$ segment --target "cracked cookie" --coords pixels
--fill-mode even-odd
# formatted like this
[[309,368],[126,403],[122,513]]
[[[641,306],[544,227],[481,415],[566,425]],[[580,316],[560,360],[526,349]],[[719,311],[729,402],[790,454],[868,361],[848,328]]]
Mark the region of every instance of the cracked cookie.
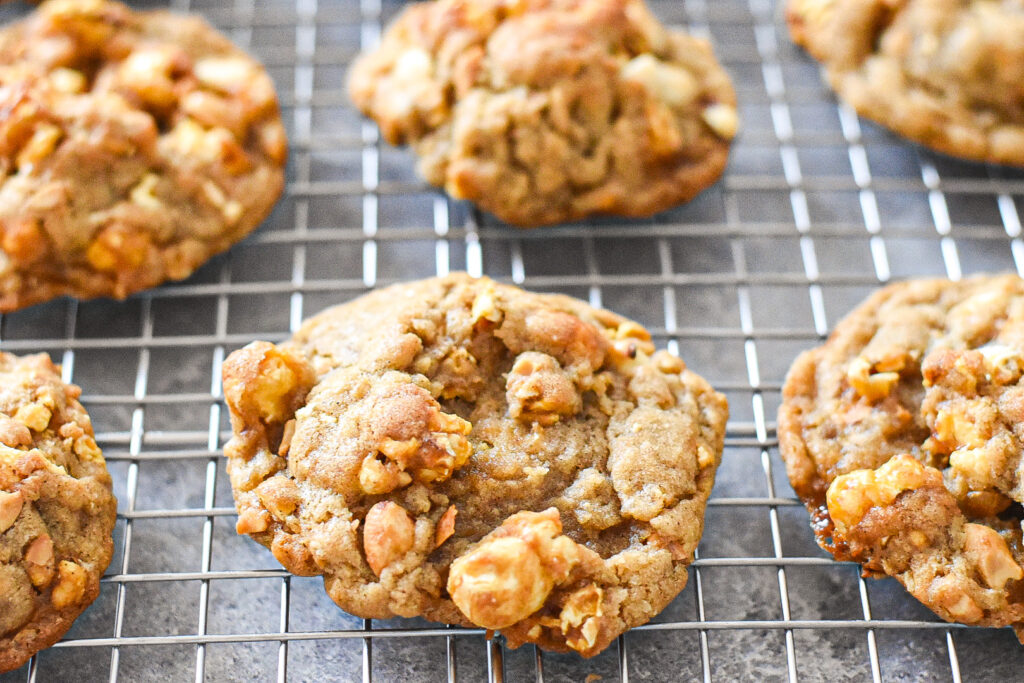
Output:
[[891,285],[874,294],[838,325],[825,345],[800,355],[787,376],[778,425],[781,452],[792,486],[808,507],[819,544],[838,559],[862,562],[866,575],[896,577],[908,591],[945,620],[984,626],[1011,626],[1024,637],[1024,542],[1022,538],[1024,487],[1022,460],[1024,433],[1024,280],[1010,275],[976,277],[962,281],[920,280]]
[[1024,166],[1024,0],[947,0],[789,0],[787,16],[793,39],[823,64],[831,87],[859,113],[914,141],[950,155],[973,160]]
[[0,311],[10,311],[63,295],[85,298],[104,296],[120,298],[168,280],[184,279],[206,260],[245,236],[266,217],[282,191],[286,141],[272,84],[262,67],[199,18],[179,16],[162,11],[138,12],[105,0],[50,0],[24,20],[0,29],[0,174]]
[[675,356],[655,350],[645,329],[617,315],[565,296],[533,294],[488,280],[455,275],[385,288],[316,315],[283,345],[255,342],[231,354],[224,364],[224,391],[235,435],[224,449],[239,516],[237,530],[263,543],[288,570],[301,575],[323,575],[328,593],[345,610],[368,619],[421,616],[437,621],[502,631],[512,648],[529,641],[553,650],[595,655],[628,628],[648,621],[680,592],[702,531],[704,510],[721,454],[727,411],[726,400]]
[[70,627],[73,621],[99,594],[101,576],[109,564],[113,549],[112,535],[117,507],[104,459],[94,439],[90,418],[78,400],[80,388],[62,383],[59,370],[45,354],[22,357],[0,352],[0,672],[16,669],[38,651],[55,643]]
[[349,89],[353,102],[379,125],[383,137],[393,144],[412,144],[419,157],[419,174],[455,198],[470,200],[508,223],[526,227],[579,219],[592,214],[647,216],[690,199],[719,178],[739,124],[733,87],[706,42],[663,27],[640,0],[440,0],[416,4],[406,9],[387,30],[379,47],[361,57],[350,72]]

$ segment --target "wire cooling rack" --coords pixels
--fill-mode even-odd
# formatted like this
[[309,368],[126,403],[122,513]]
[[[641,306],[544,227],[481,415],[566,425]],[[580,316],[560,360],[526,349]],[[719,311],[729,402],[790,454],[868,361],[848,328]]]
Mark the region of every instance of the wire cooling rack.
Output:
[[[1024,664],[1024,652],[1008,630],[970,629],[940,623],[891,580],[863,581],[854,565],[835,562],[815,547],[804,510],[793,497],[778,456],[774,419],[784,372],[798,351],[817,344],[844,313],[882,282],[914,275],[1024,269],[1024,173],[955,162],[904,143],[834,102],[813,63],[789,43],[778,5],[767,0],[652,0],[653,10],[665,21],[711,38],[737,86],[744,125],[723,180],[690,204],[646,221],[603,220],[534,231],[511,230],[430,190],[413,174],[411,154],[385,146],[348,103],[343,88],[345,68],[360,46],[371,46],[400,4],[377,0],[183,1],[173,8],[200,12],[264,61],[278,86],[292,141],[288,190],[274,214],[256,234],[188,279],[117,303],[57,301],[1,318],[0,348],[16,352],[47,351],[63,364],[65,378],[82,384],[120,499],[115,554],[99,598],[58,645],[0,681],[326,681],[863,680],[1016,680]],[[224,355],[255,338],[282,340],[304,317],[380,284],[458,270],[489,275],[537,290],[567,292],[634,317],[730,397],[731,411],[725,454],[689,586],[666,611],[592,660],[487,642],[480,631],[448,628],[418,620],[364,621],[335,608],[317,579],[288,576],[262,547],[236,535],[230,490],[219,453],[229,430],[218,381]],[[7,20],[28,11],[16,5],[0,11]]]

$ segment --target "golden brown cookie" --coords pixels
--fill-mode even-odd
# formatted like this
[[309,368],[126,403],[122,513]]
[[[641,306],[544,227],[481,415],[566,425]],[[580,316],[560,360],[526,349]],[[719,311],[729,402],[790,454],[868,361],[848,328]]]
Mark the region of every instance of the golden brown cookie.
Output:
[[1024,546],[1022,542],[1024,487],[1024,280],[1009,275],[977,277],[962,281],[922,280],[893,284],[870,297],[837,326],[825,345],[800,355],[787,376],[778,424],[781,451],[792,486],[808,506],[819,544],[838,559],[862,562],[867,575],[894,575],[917,598],[947,621],[990,626],[1012,625],[1024,635]]
[[823,64],[830,84],[857,112],[914,141],[947,154],[968,159],[1024,166],[1024,0],[789,0],[787,16],[793,38]]
[[379,124],[384,138],[394,144],[412,144],[420,158],[419,170],[429,183],[443,188],[454,198],[471,200],[508,223],[526,227],[578,219],[595,213],[646,216],[690,199],[719,178],[738,124],[733,87],[705,41],[663,28],[640,0],[440,0],[410,5],[387,30],[380,47],[358,59],[350,74],[349,91],[355,104]]
[[104,460],[94,438],[90,419],[77,399],[81,389],[61,382],[60,369],[44,354],[19,358],[0,351],[0,672],[18,668],[38,651],[55,643],[68,629],[74,620],[99,594],[100,578],[111,560],[116,506]]
[[300,575],[324,575],[327,592],[343,609],[365,618],[420,617],[501,631],[513,648],[528,641],[553,650],[595,655],[628,628],[646,622],[679,594],[702,531],[704,509],[720,458],[727,412],[726,400],[672,354],[655,352],[648,333],[635,323],[566,296],[536,294],[462,274],[385,288],[312,317],[286,344],[256,342],[230,355],[224,365],[224,390],[235,434],[225,449],[239,517],[237,528],[270,548],[283,566]]
[[86,298],[105,296],[120,298],[170,279],[185,278],[203,262],[248,234],[269,212],[282,190],[286,143],[273,85],[261,66],[200,19],[162,12],[133,12],[121,4],[99,0],[51,0],[25,19],[0,30],[0,185],[0,311],[10,311],[62,295]]

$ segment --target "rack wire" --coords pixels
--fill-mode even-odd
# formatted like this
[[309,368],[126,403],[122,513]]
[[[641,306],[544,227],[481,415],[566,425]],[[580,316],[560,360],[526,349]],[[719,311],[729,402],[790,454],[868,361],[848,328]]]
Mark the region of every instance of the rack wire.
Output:
[[[834,102],[812,61],[790,44],[777,3],[766,0],[650,0],[661,19],[711,39],[737,87],[744,125],[723,180],[690,204],[645,221],[598,220],[530,232],[510,229],[425,187],[413,173],[410,153],[386,147],[346,101],[343,73],[358,49],[376,44],[383,25],[402,5],[392,0],[173,1],[173,9],[200,12],[264,61],[279,88],[292,146],[287,193],[268,222],[252,237],[187,280],[135,296],[124,303],[57,301],[1,318],[0,347],[13,352],[47,351],[62,362],[65,379],[81,384],[113,475],[119,506],[115,554],[98,601],[79,619],[64,640],[0,682],[70,680],[362,680],[537,680],[1013,680],[1024,659],[1009,630],[969,629],[940,622],[891,580],[864,581],[853,564],[835,562],[817,548],[779,460],[774,418],[784,373],[799,350],[818,344],[841,316],[879,284],[907,276],[1024,269],[1024,172],[951,161],[901,141]],[[526,647],[513,651],[476,630],[443,627],[420,620],[360,620],[335,608],[316,579],[289,576],[261,547],[235,534],[230,490],[219,454],[229,430],[218,381],[224,355],[255,338],[283,340],[305,316],[382,284],[457,270],[496,277],[528,288],[569,293],[632,316],[729,396],[732,411],[724,457],[690,583],[666,611],[590,661]],[[24,14],[27,7],[0,9],[3,20]]]

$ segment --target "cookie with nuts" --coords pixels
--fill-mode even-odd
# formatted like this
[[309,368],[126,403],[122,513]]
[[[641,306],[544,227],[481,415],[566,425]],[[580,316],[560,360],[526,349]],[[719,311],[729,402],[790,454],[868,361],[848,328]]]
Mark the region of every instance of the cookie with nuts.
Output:
[[244,237],[264,219],[282,192],[286,142],[273,85],[261,66],[200,19],[161,11],[137,12],[107,0],[50,0],[25,19],[0,29],[0,218],[0,311],[10,311],[63,295],[84,298],[104,296],[119,298],[166,281],[185,278],[207,259]]
[[1014,275],[974,277],[963,281],[921,280],[890,285],[870,297],[839,324],[825,345],[800,355],[788,374],[777,425],[781,451],[792,486],[807,505],[819,544],[838,559],[862,562],[866,575],[896,577],[917,598],[945,620],[984,626],[1011,626],[1024,637],[1024,543],[1022,537],[1024,490],[1021,462],[1024,440],[1024,280]]
[[351,71],[348,90],[355,104],[378,123],[383,137],[393,144],[411,144],[419,156],[419,171],[426,180],[458,199],[470,200],[508,223],[525,227],[575,220],[594,214],[646,216],[689,200],[716,180],[724,168],[738,125],[735,95],[729,79],[705,41],[663,27],[640,0],[441,0],[410,5],[387,30],[379,47],[361,56]]
[[45,354],[22,357],[0,352],[0,672],[16,669],[38,651],[55,643],[70,627],[73,621],[99,594],[100,580],[112,557],[116,504],[104,459],[96,443],[88,414],[78,400],[80,388],[61,382],[60,371]]
[[316,315],[284,344],[256,342],[231,354],[224,364],[224,391],[235,433],[225,450],[239,518],[237,529],[269,547],[277,559],[294,574],[323,575],[328,593],[343,609],[365,618],[413,617],[501,631],[513,647],[530,641],[548,649],[596,655],[626,629],[648,621],[680,592],[702,530],[704,509],[720,459],[727,412],[726,400],[675,356],[654,349],[647,331],[632,321],[565,296],[533,294],[514,287],[458,274],[385,288]]
[[824,65],[828,82],[838,95],[861,114],[918,143],[950,155],[973,160],[1024,166],[1024,2],[1020,0],[993,2],[985,0],[789,0],[787,17],[793,39]]

